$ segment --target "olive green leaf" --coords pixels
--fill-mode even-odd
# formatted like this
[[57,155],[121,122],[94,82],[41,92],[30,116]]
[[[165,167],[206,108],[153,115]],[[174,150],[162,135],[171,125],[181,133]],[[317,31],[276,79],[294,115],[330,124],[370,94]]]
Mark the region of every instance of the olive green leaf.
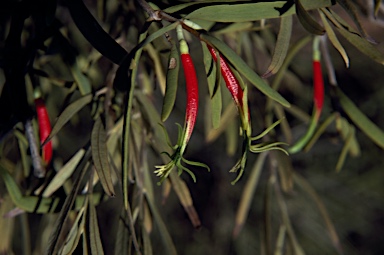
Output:
[[88,78],[82,72],[78,64],[78,60],[76,58],[74,62],[73,62],[69,68],[70,68],[72,75],[79,89],[81,95],[84,96],[90,94],[92,91],[92,87],[90,82]]
[[266,78],[277,73],[278,69],[279,70],[283,63],[287,54],[292,31],[292,16],[286,16],[281,18],[280,23],[280,28],[277,39],[275,48],[273,53],[272,60],[267,70],[261,77]]
[[106,134],[100,116],[96,121],[92,130],[91,138],[92,156],[95,168],[98,175],[103,188],[107,195],[114,197],[115,193],[111,176],[111,172],[108,160],[108,153],[106,141]]
[[277,92],[269,86],[245,63],[243,59],[236,54],[233,50],[224,43],[216,38],[210,35],[206,34],[201,34],[201,38],[206,41],[213,45],[234,67],[237,71],[241,73],[245,77],[262,92],[267,96],[287,107],[291,104],[285,99]]
[[[276,18],[280,17],[294,14],[293,8],[288,9],[287,11],[282,14],[279,10],[288,2],[285,1],[275,1],[271,2],[246,3],[238,4],[229,4],[211,5],[200,8],[190,13],[185,17],[189,19],[206,20],[220,22],[240,22],[253,21],[272,18]],[[332,0],[319,0],[315,1],[307,0],[302,2],[302,6],[303,10],[314,9],[322,7],[328,7],[332,5]]]
[[300,22],[305,29],[312,34],[319,35],[323,35],[325,32],[323,27],[315,21],[305,9],[300,0],[295,0],[296,13]]
[[62,128],[72,117],[89,103],[91,102],[93,98],[91,94],[84,96],[75,101],[66,107],[62,113],[61,113],[53,127],[51,132],[48,138],[44,141],[43,145],[45,144],[53,138]]
[[84,215],[86,214],[85,211],[85,207],[82,207],[80,211],[78,213],[69,233],[68,234],[62,248],[59,253],[60,255],[62,254],[63,255],[72,254],[76,248],[80,240],[80,238],[84,230],[85,222],[84,218],[85,219]]
[[178,80],[180,65],[180,61],[178,49],[174,42],[172,45],[170,54],[168,60],[168,67],[166,77],[166,88],[163,103],[162,111],[161,115],[161,119],[164,123],[169,116],[173,109],[175,103],[177,91],[178,84]]
[[66,198],[64,204],[57,220],[53,229],[53,233],[51,233],[48,247],[47,248],[45,254],[49,255],[50,254],[57,254],[59,248],[62,241],[64,229],[69,218],[69,213],[75,202],[78,192],[80,188],[81,182],[85,175],[89,167],[88,161],[91,156],[91,150],[89,147],[84,156],[76,169],[79,173],[74,181],[72,189],[70,193]]
[[338,87],[336,91],[342,107],[345,112],[348,116],[355,124],[358,127],[377,145],[383,149],[384,149],[384,132],[363,113],[360,110]]

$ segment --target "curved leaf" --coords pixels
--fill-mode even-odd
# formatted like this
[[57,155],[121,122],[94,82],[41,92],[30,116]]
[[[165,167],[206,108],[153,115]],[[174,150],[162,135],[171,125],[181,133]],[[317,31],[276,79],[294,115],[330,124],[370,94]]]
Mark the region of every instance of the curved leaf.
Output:
[[290,107],[290,103],[285,99],[276,91],[274,90],[261,79],[259,75],[258,75],[246,64],[242,58],[237,55],[234,51],[223,42],[218,39],[217,38],[207,34],[201,34],[201,37],[203,40],[208,42],[218,49],[221,54],[233,65],[235,69],[243,75],[264,94],[269,97],[283,105],[283,106]]
[[127,51],[121,46],[107,33],[103,29],[92,15],[84,4],[82,0],[67,0],[65,1],[70,12],[72,18],[78,28],[85,38],[90,42],[93,47],[106,57],[116,64],[119,64],[127,53]]
[[91,250],[91,254],[98,254],[102,255],[104,254],[100,236],[100,233],[98,224],[97,215],[95,207],[93,203],[92,194],[88,195],[90,197],[88,205],[88,212],[87,217],[88,215],[88,221],[89,235],[87,235]]
[[261,77],[266,78],[277,73],[284,61],[287,54],[290,43],[289,44],[290,40],[292,31],[292,16],[285,16],[287,17],[282,17],[280,23],[280,28],[271,62],[266,72]]
[[307,31],[313,34],[318,35],[323,35],[325,32],[324,28],[313,19],[305,9],[300,0],[295,0],[296,13],[300,22]]
[[92,96],[93,95],[89,94],[75,101],[66,107],[64,111],[61,113],[53,127],[51,132],[47,139],[44,141],[43,145],[45,144],[52,139],[52,137],[56,135],[67,122],[79,111],[85,106],[92,101]]
[[98,175],[101,183],[105,192],[110,196],[115,196],[113,184],[111,176],[111,172],[108,160],[108,154],[106,140],[106,134],[100,116],[96,121],[92,130],[91,139],[92,156],[95,168]]

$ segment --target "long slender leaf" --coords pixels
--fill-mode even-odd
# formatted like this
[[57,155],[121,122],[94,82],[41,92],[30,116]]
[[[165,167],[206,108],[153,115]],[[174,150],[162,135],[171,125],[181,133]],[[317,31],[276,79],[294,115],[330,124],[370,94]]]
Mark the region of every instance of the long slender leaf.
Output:
[[65,224],[69,217],[69,212],[75,202],[77,194],[80,188],[81,182],[88,168],[88,161],[91,155],[91,149],[89,148],[85,154],[82,160],[78,166],[76,170],[78,170],[79,174],[74,182],[71,192],[67,197],[64,203],[63,207],[55,224],[53,232],[50,237],[49,244],[46,250],[47,255],[53,254],[57,254],[59,248],[62,241],[62,237]]
[[269,66],[266,72],[261,77],[266,78],[277,73],[278,69],[279,70],[283,63],[287,54],[292,31],[292,16],[285,16],[287,17],[282,17],[280,23],[280,28],[277,39],[276,44],[272,58],[271,64]]
[[173,109],[175,103],[177,91],[178,84],[178,80],[180,65],[180,61],[178,49],[175,43],[173,43],[171,49],[168,61],[168,66],[166,78],[166,88],[163,103],[162,111],[161,115],[161,119],[164,123],[169,116]]
[[341,90],[342,89],[337,88],[337,94],[339,98],[342,107],[345,112],[349,117],[355,124],[357,126],[375,143],[380,147],[384,149],[384,132],[363,113],[360,110]]
[[88,195],[90,197],[88,205],[88,215],[87,213],[88,219],[89,241],[91,250],[91,254],[98,254],[103,255],[104,253],[101,241],[99,228],[98,224],[97,215],[95,207],[93,203],[92,194]]
[[85,207],[83,207],[79,212],[72,226],[70,231],[67,236],[62,248],[59,254],[65,255],[70,254],[72,254],[76,248],[80,240],[81,234],[83,233],[85,224],[85,216],[84,218]]
[[249,212],[250,206],[261,174],[265,159],[269,152],[265,152],[260,154],[255,164],[244,188],[242,194],[239,206],[238,207],[235,220],[235,226],[233,232],[233,237],[237,237],[242,228],[245,222],[247,216]]
[[[206,20],[220,22],[242,22],[259,20],[263,19],[276,18],[280,17],[294,14],[294,10],[295,9],[291,8],[283,12],[284,7],[287,2],[285,1],[275,1],[271,2],[246,3],[238,4],[227,4],[211,5],[200,8],[192,12],[185,17],[189,19]],[[324,7],[328,7],[332,5],[332,0],[318,0],[316,1],[302,1],[302,3],[304,10],[317,8]]]
[[92,99],[92,95],[89,94],[75,101],[66,107],[64,111],[61,113],[53,127],[51,132],[48,138],[44,141],[43,145],[45,144],[53,138],[62,128],[73,116],[85,106],[89,103],[90,103]]
[[326,18],[323,12],[321,11],[319,11],[320,16],[321,18],[327,34],[332,44],[340,54],[342,57],[344,61],[347,68],[349,67],[349,58],[345,50],[339,41],[337,37]]
[[84,154],[85,150],[84,149],[80,149],[66,164],[62,167],[50,182],[46,188],[45,189],[42,195],[44,197],[50,197],[55,191],[61,187],[64,183],[73,173]]
[[313,34],[318,35],[323,35],[325,32],[324,28],[313,19],[305,9],[300,0],[295,0],[296,13],[300,22],[307,31]]
[[277,92],[269,86],[246,64],[242,58],[237,55],[234,51],[223,42],[218,39],[217,38],[207,34],[201,34],[201,37],[203,40],[208,42],[218,49],[221,54],[233,65],[235,69],[245,77],[262,92],[267,96],[280,103],[284,106],[289,107],[290,103],[285,99]]
[[114,190],[108,158],[108,154],[106,140],[106,134],[100,116],[96,121],[93,128],[91,136],[91,140],[92,156],[95,168],[98,175],[103,188],[106,193],[110,196],[115,196],[115,192]]

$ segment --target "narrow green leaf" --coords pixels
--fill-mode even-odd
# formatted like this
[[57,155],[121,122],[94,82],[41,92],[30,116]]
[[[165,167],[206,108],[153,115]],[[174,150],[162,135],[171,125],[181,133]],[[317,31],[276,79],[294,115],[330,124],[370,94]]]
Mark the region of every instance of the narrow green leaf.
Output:
[[[135,83],[137,74],[137,68],[142,51],[142,47],[135,51],[136,52],[134,59],[136,66],[132,71],[131,78],[131,82],[132,86],[131,86],[129,91],[128,98],[125,105],[125,110],[123,126],[123,135],[122,158],[122,168],[123,166],[122,174],[122,178],[123,178],[122,182],[124,206],[127,211],[129,207],[128,194],[128,186],[129,178],[128,180],[129,162],[129,157],[130,159],[129,150],[131,122],[131,117],[133,101],[134,90],[135,86],[133,84]],[[140,34],[139,38],[140,44],[144,40],[148,32],[146,31]],[[126,68],[125,72],[129,71]],[[125,75],[127,74],[122,74]]]
[[316,204],[318,208],[320,213],[324,220],[332,243],[336,249],[339,253],[340,254],[344,254],[336,231],[331,219],[323,202],[319,196],[314,188],[309,184],[307,180],[298,174],[294,172],[293,176],[294,180],[301,188],[304,191],[309,195]]
[[[274,1],[272,2],[244,3],[240,4],[229,4],[211,5],[200,8],[192,12],[185,17],[191,19],[196,19],[213,21],[220,22],[239,22],[254,21],[263,19],[276,18],[280,17],[294,14],[294,9],[290,8],[284,12],[283,10],[288,1]],[[320,8],[321,7],[328,7],[332,5],[332,0],[317,0],[315,1],[307,0],[302,2],[303,8],[304,10]]]
[[121,46],[108,34],[107,34],[92,15],[84,4],[82,0],[66,0],[65,2],[70,12],[72,18],[78,28],[85,38],[90,42],[93,47],[106,57],[116,64],[119,64],[127,53],[125,49]]
[[336,0],[337,3],[344,8],[357,27],[359,31],[360,34],[366,39],[370,39],[370,38],[363,27],[357,12],[358,12],[357,8],[354,2],[349,0]]
[[312,34],[318,35],[322,35],[325,33],[324,28],[313,19],[305,9],[300,0],[295,0],[296,13],[300,22],[305,29]]
[[97,215],[95,207],[93,203],[92,194],[88,195],[90,197],[88,205],[88,221],[89,227],[88,225],[89,231],[89,241],[92,255],[97,254],[101,254],[100,255],[104,254],[104,253],[101,241],[99,228],[98,224]]
[[337,89],[337,94],[339,98],[341,106],[350,119],[354,122],[356,126],[360,128],[375,144],[384,149],[384,132],[364,114],[360,110],[338,87]]
[[267,96],[278,102],[284,106],[289,107],[290,103],[285,99],[277,92],[269,86],[246,64],[242,58],[237,55],[234,51],[223,42],[212,36],[207,34],[201,34],[201,38],[206,41],[213,45],[234,67],[237,71],[241,73],[245,77],[262,92]]
[[378,13],[379,12],[382,1],[383,0],[374,0],[375,4],[374,9],[374,16],[377,17]]
[[336,27],[336,31],[337,29],[342,35],[344,37],[360,51],[364,54],[366,55],[373,60],[383,65],[384,65],[384,54],[382,53],[364,38],[357,34],[349,31],[344,28],[340,28]]
[[98,175],[101,183],[106,194],[113,197],[115,193],[111,176],[111,172],[108,160],[108,154],[106,140],[106,134],[100,116],[96,121],[92,130],[91,138],[92,156],[95,168]]
[[276,44],[272,58],[271,64],[269,66],[266,72],[261,77],[266,78],[277,73],[284,61],[287,54],[290,43],[289,44],[290,40],[292,31],[292,16],[285,16],[287,17],[282,17],[280,21],[280,28],[277,39]]
[[80,69],[79,65],[78,67],[77,59],[75,59],[75,60],[70,67],[71,72],[74,79],[79,89],[81,95],[84,96],[90,94],[92,91],[92,87],[88,77],[85,76]]
[[237,237],[241,230],[246,220],[255,191],[261,174],[266,157],[269,153],[267,152],[260,154],[252,169],[250,176],[249,176],[242,193],[240,203],[238,207],[235,219],[235,226],[233,232],[233,237]]
[[73,173],[84,154],[86,150],[82,149],[81,149],[56,173],[56,174],[45,189],[42,195],[44,197],[50,197],[55,191],[61,187],[64,183]]
[[353,138],[355,135],[355,129],[352,125],[349,127],[349,131],[348,133],[343,147],[338,159],[335,170],[337,171],[335,172],[340,172],[343,166],[348,153],[350,150],[352,144]]
[[342,57],[344,61],[347,68],[349,67],[349,58],[345,50],[339,41],[337,37],[322,11],[319,11],[319,12],[321,18],[327,34],[332,44],[340,54]]
[[178,49],[175,43],[173,43],[171,49],[171,50],[168,61],[168,68],[166,78],[166,88],[164,97],[163,102],[163,104],[161,116],[161,119],[164,123],[169,116],[173,109],[175,103],[177,91],[178,84],[178,80],[180,65],[180,61]]
[[72,117],[89,103],[92,101],[92,96],[93,95],[89,94],[75,101],[66,107],[64,111],[61,113],[53,127],[51,132],[48,138],[44,141],[43,145],[45,144],[53,138],[62,128]]

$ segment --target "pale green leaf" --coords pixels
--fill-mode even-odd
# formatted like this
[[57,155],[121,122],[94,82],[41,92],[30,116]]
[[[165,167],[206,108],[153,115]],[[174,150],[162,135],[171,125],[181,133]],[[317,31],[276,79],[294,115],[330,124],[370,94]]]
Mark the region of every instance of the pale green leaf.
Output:
[[85,223],[85,216],[84,218],[85,207],[83,207],[78,213],[74,222],[68,234],[61,250],[59,254],[63,255],[72,254],[76,248],[79,242],[82,232],[83,234]]
[[90,82],[88,78],[83,74],[78,65],[77,61],[76,59],[70,68],[71,72],[76,83],[82,96],[85,96],[91,93],[92,91],[92,87]]
[[341,106],[350,119],[354,122],[356,126],[360,128],[375,144],[384,149],[384,132],[363,113],[360,110],[338,87],[337,89],[337,94],[339,98]]
[[43,144],[45,144],[60,131],[65,124],[78,112],[83,108],[89,103],[90,103],[92,99],[92,95],[90,94],[80,98],[69,105],[68,105],[60,115],[55,123],[49,136]]
[[234,51],[223,42],[214,37],[207,34],[201,34],[201,38],[211,44],[233,65],[235,69],[245,77],[262,92],[267,96],[287,107],[289,107],[290,103],[268,85],[267,85],[263,79],[258,75],[246,64],[242,58],[237,55]]
[[172,111],[175,103],[177,91],[178,84],[178,80],[180,65],[181,64],[179,56],[179,52],[175,43],[173,43],[171,49],[168,61],[168,68],[166,78],[166,88],[163,103],[162,111],[161,116],[161,120],[164,122],[168,118]]
[[280,28],[277,39],[275,47],[273,54],[271,63],[268,68],[266,72],[261,77],[266,78],[277,73],[284,61],[288,51],[292,30],[292,16],[285,16],[287,17],[282,17],[280,23]]
[[[286,3],[287,5],[287,1],[275,1],[271,2],[246,3],[238,4],[229,4],[211,5],[200,8],[192,12],[185,17],[191,19],[197,19],[214,21],[219,22],[239,22],[254,21],[263,19],[276,18],[280,17],[294,14],[294,8],[289,8],[286,12],[280,11]],[[321,7],[327,7],[333,5],[331,0],[306,0],[301,2],[305,10],[320,8]]]
[[56,174],[53,179],[49,182],[48,186],[45,189],[42,195],[44,197],[50,197],[55,191],[61,187],[64,183],[72,174],[76,168],[76,167],[85,153],[85,149],[81,149],[56,173]]

